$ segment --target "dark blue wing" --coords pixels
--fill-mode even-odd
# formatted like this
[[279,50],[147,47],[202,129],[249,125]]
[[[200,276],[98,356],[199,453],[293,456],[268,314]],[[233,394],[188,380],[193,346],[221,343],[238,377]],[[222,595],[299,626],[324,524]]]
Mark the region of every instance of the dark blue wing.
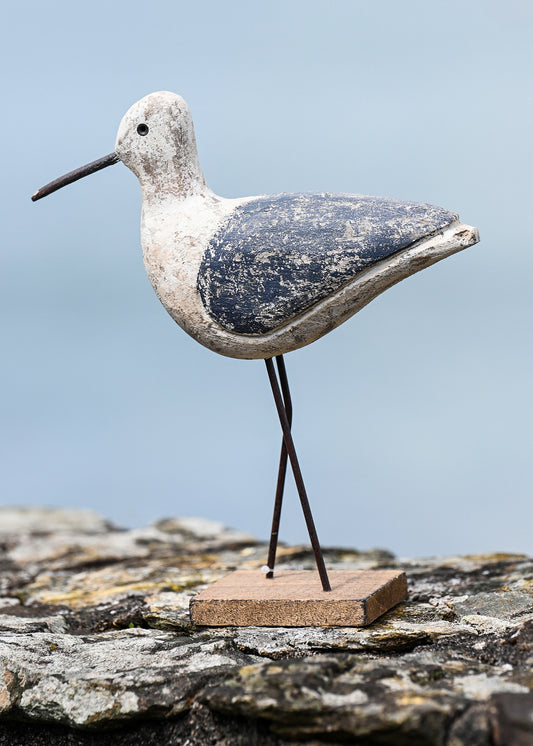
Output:
[[235,209],[209,243],[204,255],[198,275],[198,289],[205,307],[210,316],[225,329],[243,334],[260,335],[274,330],[342,287],[370,266],[423,238],[441,230],[457,218],[453,213],[429,205],[375,197],[324,193],[320,194],[284,194],[257,198]]

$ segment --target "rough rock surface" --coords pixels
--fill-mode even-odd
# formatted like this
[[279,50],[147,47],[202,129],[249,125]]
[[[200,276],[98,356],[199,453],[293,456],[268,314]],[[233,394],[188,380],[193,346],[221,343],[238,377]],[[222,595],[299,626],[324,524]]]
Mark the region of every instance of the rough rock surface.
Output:
[[[202,519],[167,519],[145,529],[123,531],[90,512],[31,509],[1,509],[0,514],[0,744],[109,744],[266,745],[339,743],[422,746],[525,746],[533,743],[533,560],[523,555],[489,555],[400,561],[385,551],[325,550],[328,567],[342,569],[403,567],[409,576],[410,599],[366,629],[192,628],[188,614],[189,599],[197,590],[233,569],[264,565],[267,548],[250,537]],[[304,547],[280,547],[280,567],[313,568],[312,554]]]

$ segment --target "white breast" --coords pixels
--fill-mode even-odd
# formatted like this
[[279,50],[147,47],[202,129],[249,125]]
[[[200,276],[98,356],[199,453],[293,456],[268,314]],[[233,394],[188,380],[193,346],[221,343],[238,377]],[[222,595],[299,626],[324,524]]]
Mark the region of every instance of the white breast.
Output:
[[211,347],[208,340],[226,334],[207,314],[197,290],[197,276],[204,251],[212,237],[235,207],[246,202],[252,198],[224,199],[207,190],[182,200],[171,196],[143,201],[141,228],[141,239],[146,270],[155,292],[169,314],[185,331],[202,344]]

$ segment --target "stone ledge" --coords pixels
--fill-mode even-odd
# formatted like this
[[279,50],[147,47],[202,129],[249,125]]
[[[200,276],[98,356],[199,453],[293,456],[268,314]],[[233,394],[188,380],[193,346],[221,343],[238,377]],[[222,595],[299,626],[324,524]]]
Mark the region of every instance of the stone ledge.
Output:
[[[188,604],[192,595],[234,568],[258,568],[265,562],[266,546],[246,535],[202,519],[167,519],[147,528],[124,531],[87,512],[0,508],[0,744],[173,744],[236,744],[343,743],[445,746],[517,746],[533,743],[533,560],[523,555],[492,555],[397,561],[388,551],[325,550],[330,569],[405,568],[409,581],[409,599],[368,628],[239,628],[195,629],[189,621]],[[280,547],[280,568],[313,569],[313,555],[304,547]]]

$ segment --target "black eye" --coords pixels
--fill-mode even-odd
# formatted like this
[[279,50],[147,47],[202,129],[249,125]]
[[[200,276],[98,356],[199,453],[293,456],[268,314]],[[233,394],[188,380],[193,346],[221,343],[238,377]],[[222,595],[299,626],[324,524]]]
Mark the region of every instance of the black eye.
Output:
[[144,136],[148,134],[149,128],[145,123],[142,123],[137,126],[137,132],[139,135]]

